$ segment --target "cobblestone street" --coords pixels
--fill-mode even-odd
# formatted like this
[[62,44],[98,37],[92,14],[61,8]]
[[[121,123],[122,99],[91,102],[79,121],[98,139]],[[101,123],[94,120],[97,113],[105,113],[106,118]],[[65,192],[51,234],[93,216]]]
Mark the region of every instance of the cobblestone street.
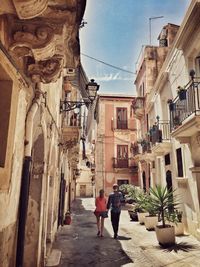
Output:
[[57,236],[54,248],[60,249],[62,252],[60,267],[64,267],[73,266],[77,267],[92,266],[113,266],[117,267],[121,266],[148,267],[162,267],[166,266],[171,267],[196,267],[200,266],[200,242],[196,241],[193,237],[185,235],[186,236],[176,237],[176,245],[169,248],[161,248],[158,244],[154,231],[147,231],[143,225],[141,225],[137,222],[130,221],[128,213],[126,209],[122,210],[120,221],[119,240],[114,240],[111,225],[110,218],[106,219],[104,237],[100,238],[96,236],[96,222],[93,214],[94,206],[94,199],[90,198],[86,198],[84,199],[78,199],[73,203],[72,214],[72,223],[69,227],[68,225],[62,227]]

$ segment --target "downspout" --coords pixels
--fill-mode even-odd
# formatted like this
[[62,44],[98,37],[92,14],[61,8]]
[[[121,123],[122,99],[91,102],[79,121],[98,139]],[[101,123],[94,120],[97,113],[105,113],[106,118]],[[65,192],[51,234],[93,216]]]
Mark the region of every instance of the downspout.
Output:
[[[22,172],[21,185],[20,197],[19,206],[19,213],[18,232],[17,241],[16,262],[16,267],[23,267],[24,250],[25,232],[26,223],[28,207],[29,192],[30,178],[30,170],[32,158],[31,153],[33,141],[33,123],[35,115],[41,103],[41,93],[38,94],[40,95],[35,95],[32,106],[31,105],[30,109],[27,114],[25,130],[25,142],[24,159]],[[36,84],[36,89],[35,87],[36,92],[41,90],[40,89],[40,84]]]

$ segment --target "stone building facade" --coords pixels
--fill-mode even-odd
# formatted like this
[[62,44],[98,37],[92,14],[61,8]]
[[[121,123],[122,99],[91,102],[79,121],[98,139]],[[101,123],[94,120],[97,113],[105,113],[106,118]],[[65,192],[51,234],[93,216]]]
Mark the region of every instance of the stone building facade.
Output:
[[66,113],[60,106],[60,101],[66,99],[76,100],[80,98],[80,91],[84,89],[84,81],[80,82],[80,75],[81,70],[80,59],[79,30],[86,4],[86,0],[32,1],[2,0],[0,9],[0,141],[0,266],[33,266],[44,266],[47,258],[51,251],[51,246],[58,228],[62,224],[65,211],[70,208],[70,204],[75,195],[75,188],[76,172],[79,156],[80,125],[77,116],[71,111]]
[[132,111],[131,106],[134,97],[130,96],[114,95],[106,95],[100,94],[96,104],[95,116],[97,125],[96,126],[95,149],[95,182],[96,194],[103,187],[107,195],[112,191],[112,186],[114,183],[123,184],[131,184],[138,185],[138,167],[132,156],[132,144],[137,140],[136,119]]
[[[187,12],[161,67],[155,76],[152,85],[148,90],[148,94],[141,96],[140,85],[140,70],[137,74],[136,84],[138,95],[138,105],[136,101],[134,108],[135,112],[138,116],[140,126],[146,118],[146,142],[141,142],[144,140],[138,140],[141,150],[148,146],[148,150],[144,153],[136,153],[136,157],[140,162],[141,173],[140,182],[141,186],[144,187],[143,169],[142,165],[147,159],[149,163],[148,169],[151,180],[146,182],[153,186],[159,184],[176,189],[176,193],[180,196],[180,204],[179,209],[183,211],[183,219],[185,230],[200,239],[200,220],[199,205],[200,201],[199,170],[200,165],[199,140],[199,77],[199,62],[200,48],[198,38],[200,34],[200,21],[199,17],[200,11],[200,2],[196,0],[192,0]],[[151,73],[153,73],[153,67],[151,67],[149,72],[146,72],[147,79],[151,79]],[[142,105],[139,104],[142,97]],[[141,132],[137,133],[141,138]]]

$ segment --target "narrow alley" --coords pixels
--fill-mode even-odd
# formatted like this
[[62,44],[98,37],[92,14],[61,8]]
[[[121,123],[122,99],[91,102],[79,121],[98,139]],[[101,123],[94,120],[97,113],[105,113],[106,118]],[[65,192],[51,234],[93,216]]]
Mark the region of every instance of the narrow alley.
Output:
[[200,257],[199,253],[200,247],[200,243],[194,238],[188,235],[176,237],[176,243],[173,247],[167,248],[160,247],[156,240],[155,231],[147,231],[144,226],[130,220],[126,207],[123,208],[120,220],[120,228],[118,240],[113,239],[113,235],[110,220],[110,216],[105,221],[105,230],[104,237],[101,238],[96,236],[96,222],[93,214],[94,208],[94,198],[79,198],[73,202],[72,211],[72,221],[71,225],[66,225],[61,228],[57,235],[56,241],[54,245],[54,249],[59,249],[62,253],[59,267],[65,267],[72,266],[76,267],[95,266],[103,266],[116,267],[123,266],[146,267],[162,267],[166,266],[171,267],[196,267],[200,266]]

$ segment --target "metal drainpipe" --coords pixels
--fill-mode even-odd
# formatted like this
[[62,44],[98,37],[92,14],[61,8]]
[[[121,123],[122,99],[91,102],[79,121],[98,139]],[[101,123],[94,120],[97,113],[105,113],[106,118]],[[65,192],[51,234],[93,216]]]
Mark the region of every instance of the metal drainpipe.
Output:
[[[25,145],[24,160],[22,172],[21,185],[20,197],[19,206],[19,213],[18,232],[17,241],[16,262],[16,267],[23,267],[24,248],[25,232],[27,214],[28,206],[29,193],[30,177],[30,170],[32,158],[31,154],[33,139],[33,121],[36,113],[41,103],[41,94],[39,94],[39,97],[35,97],[35,99],[27,115],[26,123],[25,136],[25,140],[26,144]],[[40,91],[40,84],[36,84],[36,90],[39,89]]]

